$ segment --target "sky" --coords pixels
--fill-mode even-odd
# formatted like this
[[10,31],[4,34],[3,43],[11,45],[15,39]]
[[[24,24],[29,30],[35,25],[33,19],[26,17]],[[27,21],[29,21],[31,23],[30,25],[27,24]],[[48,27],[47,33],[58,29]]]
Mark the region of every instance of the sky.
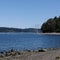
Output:
[[52,18],[56,16],[60,16],[60,0],[0,0],[0,27],[8,27],[21,28],[41,28],[41,25],[50,18]]

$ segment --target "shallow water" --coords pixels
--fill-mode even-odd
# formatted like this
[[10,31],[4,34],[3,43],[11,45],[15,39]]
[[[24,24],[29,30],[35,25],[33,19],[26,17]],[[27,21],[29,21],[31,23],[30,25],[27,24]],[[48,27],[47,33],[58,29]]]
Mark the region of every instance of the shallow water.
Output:
[[43,34],[29,33],[0,33],[0,50],[7,50],[12,48],[15,49],[20,50],[29,49],[33,49],[46,48],[59,48],[60,46],[60,35],[54,35],[50,34],[52,35]]

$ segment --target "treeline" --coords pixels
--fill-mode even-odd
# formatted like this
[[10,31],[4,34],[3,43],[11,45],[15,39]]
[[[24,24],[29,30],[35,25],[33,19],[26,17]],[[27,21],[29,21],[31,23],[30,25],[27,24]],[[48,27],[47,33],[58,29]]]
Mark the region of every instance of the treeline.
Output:
[[38,32],[36,31],[40,32],[40,29],[30,28],[22,29],[16,28],[12,28],[4,27],[0,27],[0,32]]
[[47,21],[43,23],[41,27],[41,31],[45,33],[45,32],[49,33],[47,32],[60,32],[60,16],[58,17],[56,17],[48,19]]

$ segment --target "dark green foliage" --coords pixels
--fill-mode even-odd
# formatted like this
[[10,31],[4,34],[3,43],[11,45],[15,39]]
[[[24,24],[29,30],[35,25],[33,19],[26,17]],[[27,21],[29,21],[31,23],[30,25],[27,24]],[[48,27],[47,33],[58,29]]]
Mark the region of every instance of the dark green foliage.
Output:
[[42,32],[60,32],[60,17],[53,17],[55,18],[51,18],[46,21],[48,22],[43,23],[41,28]]

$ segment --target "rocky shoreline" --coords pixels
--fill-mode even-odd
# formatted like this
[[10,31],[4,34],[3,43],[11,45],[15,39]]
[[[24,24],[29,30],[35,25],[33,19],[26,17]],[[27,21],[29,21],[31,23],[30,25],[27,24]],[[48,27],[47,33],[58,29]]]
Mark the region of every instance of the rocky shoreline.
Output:
[[[57,59],[58,57],[60,57],[60,48],[40,49],[40,50],[25,50],[25,51],[17,51],[12,49],[8,51],[5,51],[5,50],[1,52],[0,52],[0,60],[30,60],[31,59],[31,60],[42,60],[43,59],[43,60],[45,59],[48,60],[49,58],[51,58],[51,55],[53,55],[53,57]],[[46,56],[46,55],[48,55]],[[48,57],[47,57],[48,56]],[[55,57],[54,56],[55,56]],[[43,58],[42,57],[43,57]],[[36,59],[35,58],[36,58]],[[42,59],[41,59],[42,58]]]

